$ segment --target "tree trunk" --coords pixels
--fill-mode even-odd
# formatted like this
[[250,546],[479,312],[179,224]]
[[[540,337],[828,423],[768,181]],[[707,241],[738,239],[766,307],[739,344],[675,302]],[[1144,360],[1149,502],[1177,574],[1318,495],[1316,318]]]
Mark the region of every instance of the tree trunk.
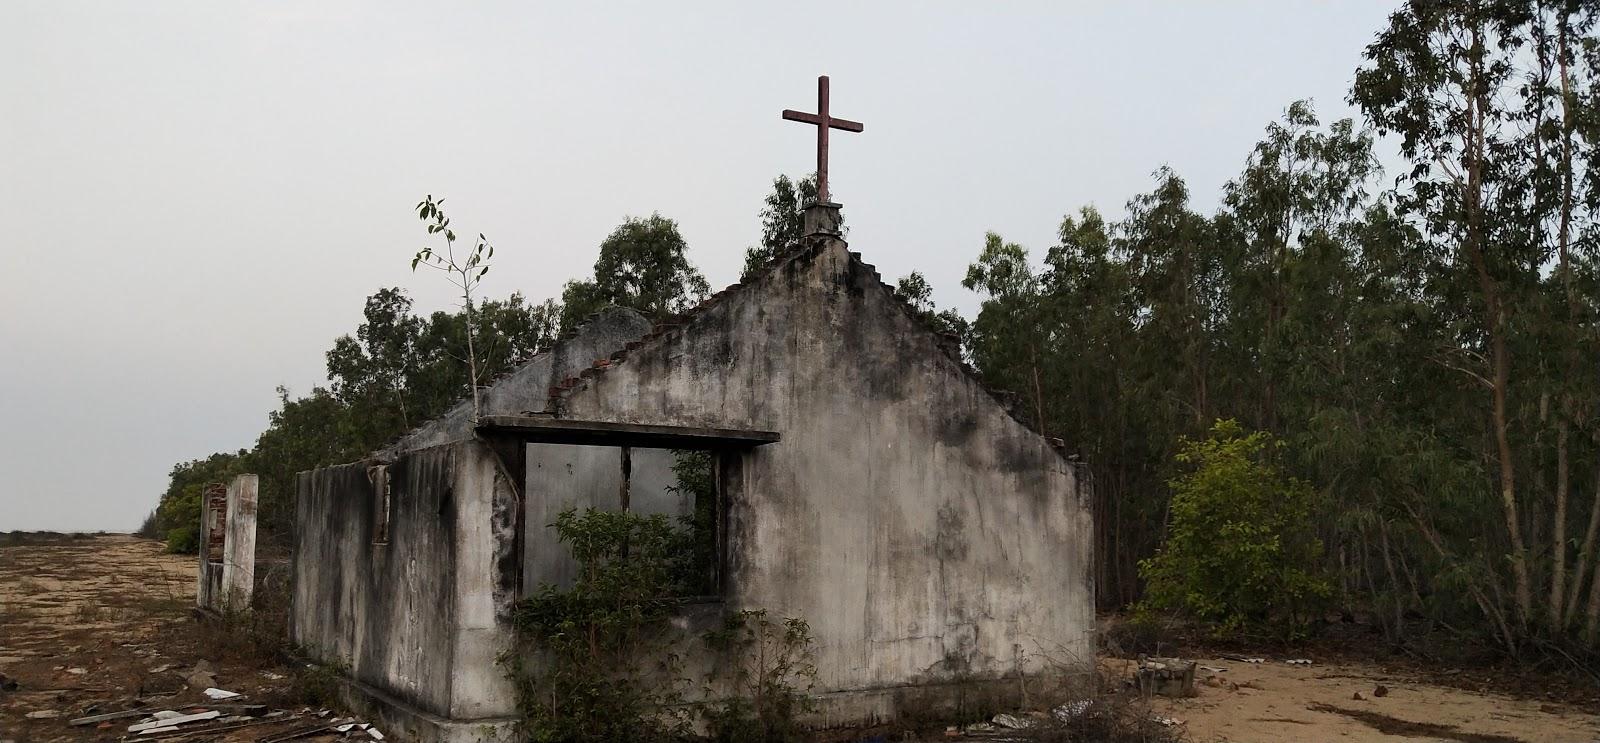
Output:
[[1475,269],[1484,300],[1490,345],[1492,422],[1498,458],[1499,486],[1507,532],[1511,546],[1511,559],[1518,623],[1526,626],[1532,612],[1532,595],[1527,554],[1516,498],[1515,465],[1509,438],[1508,395],[1510,358],[1507,346],[1508,325],[1507,310],[1499,294],[1499,286],[1487,266],[1483,174],[1486,147],[1485,114],[1488,95],[1483,77],[1483,28],[1479,26],[1472,29],[1471,56],[1472,71],[1468,101],[1468,146],[1464,154],[1467,159],[1465,246]]
[[[474,319],[473,315],[471,293],[469,291],[464,293],[465,326],[468,347],[469,381],[473,406],[473,423],[477,422],[480,416],[479,380],[474,341]],[[463,273],[464,282],[467,274]]]
[[1550,541],[1552,557],[1551,587],[1547,612],[1550,629],[1557,633],[1561,630],[1563,614],[1563,593],[1566,583],[1566,524],[1569,488],[1568,426],[1565,417],[1558,415],[1556,448],[1557,454],[1557,477],[1552,532]]
[[[1597,535],[1600,535],[1600,463],[1597,462],[1594,495],[1591,505],[1591,511],[1585,537],[1576,560],[1574,573],[1568,589],[1567,605],[1564,614],[1563,628],[1570,625],[1575,619],[1586,573],[1594,563]],[[1596,574],[1600,576],[1600,565],[1595,565]]]
[[1590,588],[1586,612],[1586,623],[1584,635],[1586,642],[1593,647],[1600,638],[1600,568],[1596,568],[1593,572],[1593,581]]

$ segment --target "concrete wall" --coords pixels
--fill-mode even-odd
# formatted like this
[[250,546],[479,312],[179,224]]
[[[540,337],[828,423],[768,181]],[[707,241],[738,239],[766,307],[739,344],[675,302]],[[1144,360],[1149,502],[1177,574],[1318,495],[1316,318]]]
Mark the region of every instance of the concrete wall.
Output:
[[221,606],[230,611],[242,611],[250,608],[254,588],[259,477],[254,474],[242,474],[234,477],[228,486],[225,525],[224,565],[222,570],[220,594]]
[[296,547],[293,562],[293,599],[291,629],[294,641],[321,661],[347,666],[351,677],[432,713],[447,714],[450,708],[454,654],[457,506],[455,495],[454,447],[441,447],[408,454],[390,465],[390,516],[388,544],[374,544],[378,500],[363,464],[337,466],[300,474],[298,485]]
[[804,617],[817,636],[818,692],[890,692],[905,685],[1003,677],[1058,667],[1089,668],[1093,647],[1090,502],[1070,462],[1014,418],[958,365],[882,285],[873,270],[851,257],[841,241],[822,240],[806,255],[756,280],[766,285],[730,294],[692,318],[688,326],[654,339],[570,393],[562,404],[562,417],[620,422],[761,429],[781,431],[783,441],[746,453],[729,509],[729,609],[763,608],[779,615]]

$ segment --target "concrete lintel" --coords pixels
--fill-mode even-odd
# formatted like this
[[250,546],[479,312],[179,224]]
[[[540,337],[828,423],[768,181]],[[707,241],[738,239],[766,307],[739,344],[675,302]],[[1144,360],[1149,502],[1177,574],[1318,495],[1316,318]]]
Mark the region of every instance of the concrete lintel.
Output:
[[505,437],[528,443],[546,443],[607,446],[629,446],[663,448],[706,449],[749,448],[777,442],[781,438],[779,433],[771,431],[724,429],[719,428],[651,425],[560,419],[543,416],[485,416],[478,421],[477,431],[487,438]]

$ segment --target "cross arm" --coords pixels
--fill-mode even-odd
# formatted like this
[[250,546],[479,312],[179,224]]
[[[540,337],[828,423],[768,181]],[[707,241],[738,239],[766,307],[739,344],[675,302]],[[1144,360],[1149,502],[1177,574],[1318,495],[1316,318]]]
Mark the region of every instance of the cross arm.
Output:
[[[823,124],[823,119],[817,115],[786,109],[781,113],[784,120],[796,121],[819,126]],[[828,117],[827,124],[831,128],[860,133],[864,130],[864,125],[858,122],[838,118]]]

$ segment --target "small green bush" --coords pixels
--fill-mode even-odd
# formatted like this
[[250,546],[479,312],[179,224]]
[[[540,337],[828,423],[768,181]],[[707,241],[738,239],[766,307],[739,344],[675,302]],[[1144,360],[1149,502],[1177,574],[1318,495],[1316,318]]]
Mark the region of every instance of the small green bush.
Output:
[[1248,432],[1234,420],[1218,420],[1204,440],[1183,439],[1176,461],[1186,470],[1170,481],[1172,496],[1168,538],[1156,554],[1140,563],[1140,574],[1148,583],[1141,609],[1177,611],[1216,625],[1218,633],[1268,626],[1290,638],[1300,636],[1331,594],[1331,586],[1319,569],[1322,547],[1311,527],[1313,491],[1306,483],[1280,473],[1275,458],[1282,445],[1265,432]]
[[169,553],[180,554],[194,554],[198,552],[199,531],[197,526],[175,526],[168,530],[165,538],[166,548]]
[[729,696],[721,701],[702,704],[701,712],[711,738],[719,743],[792,743],[809,739],[799,720],[802,714],[814,710],[814,701],[808,696],[817,675],[810,651],[813,639],[807,622],[800,618],[772,619],[763,609],[730,614],[722,630],[706,633],[702,638],[718,659],[710,680],[722,682]]
[[569,509],[559,515],[553,527],[578,564],[578,573],[570,590],[547,584],[534,596],[519,603],[514,625],[541,656],[540,670],[530,672],[513,656],[512,670],[529,739],[542,743],[630,740],[663,741],[679,737],[687,730],[684,715],[674,713],[682,697],[674,658],[661,643],[679,588],[682,536],[665,517],[590,509],[581,512]]
[[[809,709],[812,637],[807,623],[799,618],[772,619],[762,610],[730,614],[721,630],[705,633],[701,639],[716,663],[704,683],[707,694],[728,694],[728,699],[685,705],[683,692],[692,685],[681,669],[676,647],[687,640],[668,626],[685,597],[705,592],[706,560],[695,519],[683,519],[678,527],[664,517],[588,509],[563,511],[553,525],[560,542],[568,546],[579,568],[571,588],[548,585],[516,606],[514,623],[525,646],[505,657],[518,694],[525,735],[538,743],[598,743],[602,741],[674,741],[688,739],[696,712],[715,740],[779,743],[801,740],[800,713]],[[708,471],[702,462],[687,458],[679,462],[683,470]]]

